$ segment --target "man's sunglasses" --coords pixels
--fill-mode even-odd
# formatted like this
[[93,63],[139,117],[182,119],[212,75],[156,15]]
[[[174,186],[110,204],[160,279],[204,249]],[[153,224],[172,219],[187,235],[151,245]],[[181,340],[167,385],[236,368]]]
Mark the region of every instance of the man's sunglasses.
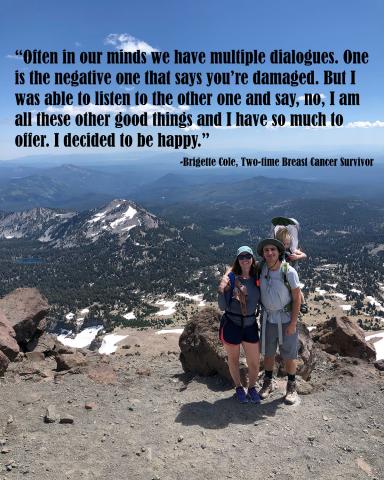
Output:
[[242,254],[238,256],[238,259],[241,260],[248,260],[252,258],[252,255],[249,253],[245,253],[247,254]]

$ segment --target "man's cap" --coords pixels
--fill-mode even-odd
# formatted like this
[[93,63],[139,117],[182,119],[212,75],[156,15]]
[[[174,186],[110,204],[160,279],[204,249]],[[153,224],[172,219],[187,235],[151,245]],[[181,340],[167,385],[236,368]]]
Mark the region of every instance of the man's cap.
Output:
[[272,245],[277,247],[279,251],[280,254],[283,254],[285,252],[285,248],[283,244],[278,240],[273,238],[268,238],[261,241],[260,241],[257,247],[257,251],[258,255],[262,257],[263,255],[263,250],[266,245]]
[[238,256],[243,253],[248,253],[254,256],[254,254],[252,250],[249,246],[241,246],[237,251],[237,256]]

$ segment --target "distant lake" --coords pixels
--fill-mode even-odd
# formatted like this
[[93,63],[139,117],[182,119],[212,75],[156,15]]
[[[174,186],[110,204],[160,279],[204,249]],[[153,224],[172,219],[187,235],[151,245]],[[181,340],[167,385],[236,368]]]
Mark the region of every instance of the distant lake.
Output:
[[46,263],[46,260],[40,258],[30,257],[29,258],[25,258],[17,259],[16,262],[17,264],[30,265],[41,264]]

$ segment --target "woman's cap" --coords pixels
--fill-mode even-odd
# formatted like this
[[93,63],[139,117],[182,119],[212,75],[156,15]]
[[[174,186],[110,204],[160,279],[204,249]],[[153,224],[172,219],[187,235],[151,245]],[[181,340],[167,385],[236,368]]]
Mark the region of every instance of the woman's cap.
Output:
[[237,251],[237,256],[238,256],[243,253],[248,253],[254,256],[254,254],[251,248],[247,246],[241,246]]
[[279,251],[280,254],[283,254],[285,252],[285,248],[283,244],[278,240],[273,238],[268,238],[259,242],[258,246],[257,247],[257,251],[258,255],[262,257],[263,255],[263,250],[266,245],[272,245],[277,247]]

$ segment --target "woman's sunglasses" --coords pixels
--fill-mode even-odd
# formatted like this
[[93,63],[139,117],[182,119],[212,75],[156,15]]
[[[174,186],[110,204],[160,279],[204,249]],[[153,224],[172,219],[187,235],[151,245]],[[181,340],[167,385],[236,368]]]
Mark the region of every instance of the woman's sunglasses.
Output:
[[248,260],[252,258],[252,255],[249,253],[245,253],[247,254],[242,254],[238,256],[238,259],[241,260]]

